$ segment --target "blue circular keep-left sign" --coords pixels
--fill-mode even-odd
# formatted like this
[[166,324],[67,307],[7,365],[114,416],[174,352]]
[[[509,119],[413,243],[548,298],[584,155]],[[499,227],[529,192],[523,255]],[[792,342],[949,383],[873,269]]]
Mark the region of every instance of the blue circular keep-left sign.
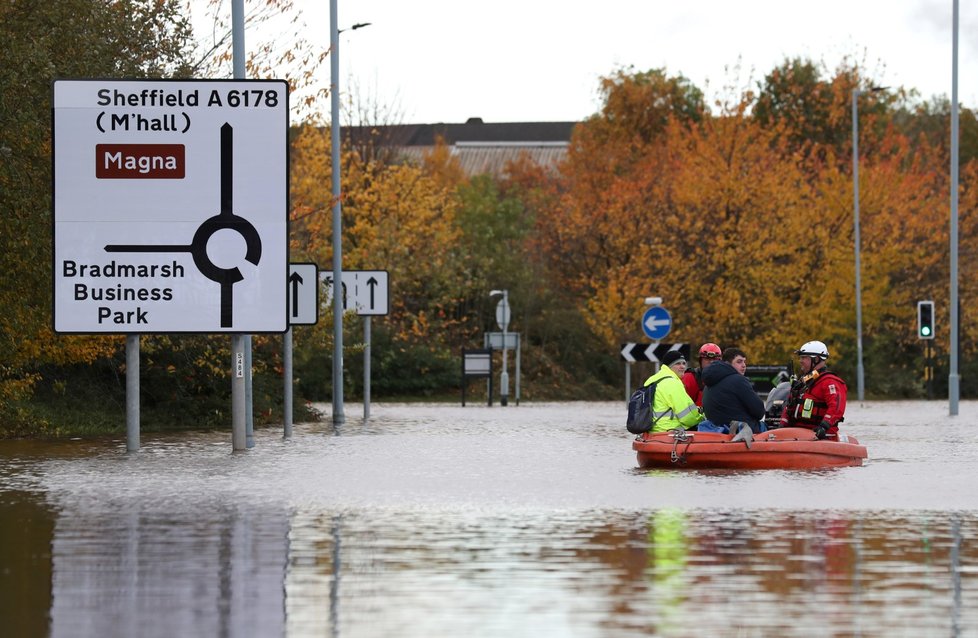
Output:
[[656,340],[660,340],[666,337],[670,333],[672,320],[668,311],[663,306],[651,306],[644,314],[642,318],[642,328],[645,335],[651,339]]

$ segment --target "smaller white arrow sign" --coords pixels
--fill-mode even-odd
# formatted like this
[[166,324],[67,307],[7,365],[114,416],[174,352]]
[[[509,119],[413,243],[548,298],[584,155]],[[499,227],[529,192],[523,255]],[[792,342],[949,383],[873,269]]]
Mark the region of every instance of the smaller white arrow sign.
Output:
[[[341,284],[344,310],[355,309],[357,314],[361,316],[370,315],[389,315],[389,279],[387,271],[355,271],[351,270],[341,272]],[[320,278],[324,285],[323,291],[324,305],[328,307],[332,305],[333,276],[331,271],[319,271]]]

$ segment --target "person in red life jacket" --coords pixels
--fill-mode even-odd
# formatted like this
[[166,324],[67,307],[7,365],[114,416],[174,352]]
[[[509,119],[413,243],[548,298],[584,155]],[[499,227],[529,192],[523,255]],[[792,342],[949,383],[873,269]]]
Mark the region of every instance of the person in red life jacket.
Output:
[[719,346],[714,343],[706,343],[701,346],[698,356],[699,362],[699,368],[693,369],[687,369],[682,378],[683,383],[687,393],[698,407],[702,406],[704,384],[701,378],[702,371],[713,362],[721,359],[722,352]]
[[799,356],[801,377],[793,382],[780,421],[781,426],[805,427],[814,431],[818,439],[823,439],[827,436],[835,437],[838,432],[838,424],[843,421],[846,406],[847,388],[845,382],[836,374],[827,369],[826,363],[829,353],[824,343],[819,341],[810,341],[794,352]]

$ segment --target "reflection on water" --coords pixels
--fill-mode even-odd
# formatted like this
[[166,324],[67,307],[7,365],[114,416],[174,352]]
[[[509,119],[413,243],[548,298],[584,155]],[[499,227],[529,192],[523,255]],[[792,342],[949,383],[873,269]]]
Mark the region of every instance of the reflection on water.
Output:
[[978,558],[968,541],[978,536],[978,491],[968,489],[978,440],[968,423],[935,416],[936,404],[908,403],[850,410],[850,431],[868,445],[868,465],[816,473],[637,471],[618,404],[583,404],[464,410],[440,406],[375,406],[370,424],[304,425],[290,443],[271,430],[257,432],[258,446],[247,453],[231,454],[227,432],[149,438],[138,455],[125,455],[125,441],[0,444],[0,616],[15,635],[90,636],[812,636],[978,636]]
[[51,606],[51,556],[50,545],[53,534],[53,524],[54,514],[43,505],[43,498],[34,493],[15,490],[10,491],[2,490],[0,494],[0,618],[7,630],[20,628],[24,631],[11,634],[28,636],[45,635],[48,629],[48,612]]
[[284,623],[282,582],[287,558],[288,515],[284,512],[220,511],[153,512],[134,507],[125,512],[91,512],[69,508],[58,516],[52,543],[52,579],[51,636],[163,636],[186,635],[219,636],[279,636]]

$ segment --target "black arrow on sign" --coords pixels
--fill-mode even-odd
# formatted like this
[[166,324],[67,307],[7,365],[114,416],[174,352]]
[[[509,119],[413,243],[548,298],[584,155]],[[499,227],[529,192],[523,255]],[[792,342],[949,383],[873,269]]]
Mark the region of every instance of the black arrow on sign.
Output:
[[292,317],[296,319],[299,315],[298,293],[299,287],[304,281],[298,272],[294,272],[289,276],[289,281],[292,285]]
[[[345,282],[341,282],[342,292],[342,305],[344,310],[348,309],[347,308],[347,286]],[[333,286],[333,279],[331,275],[326,278],[327,285],[330,289],[331,293],[336,291]]]
[[367,284],[370,289],[370,309],[373,309],[375,304],[374,297],[375,292],[375,288],[379,283],[375,277],[372,276],[368,279]]
[[649,357],[652,344],[644,343],[628,343],[623,345],[620,352],[622,360],[631,362],[646,361],[652,361]]

